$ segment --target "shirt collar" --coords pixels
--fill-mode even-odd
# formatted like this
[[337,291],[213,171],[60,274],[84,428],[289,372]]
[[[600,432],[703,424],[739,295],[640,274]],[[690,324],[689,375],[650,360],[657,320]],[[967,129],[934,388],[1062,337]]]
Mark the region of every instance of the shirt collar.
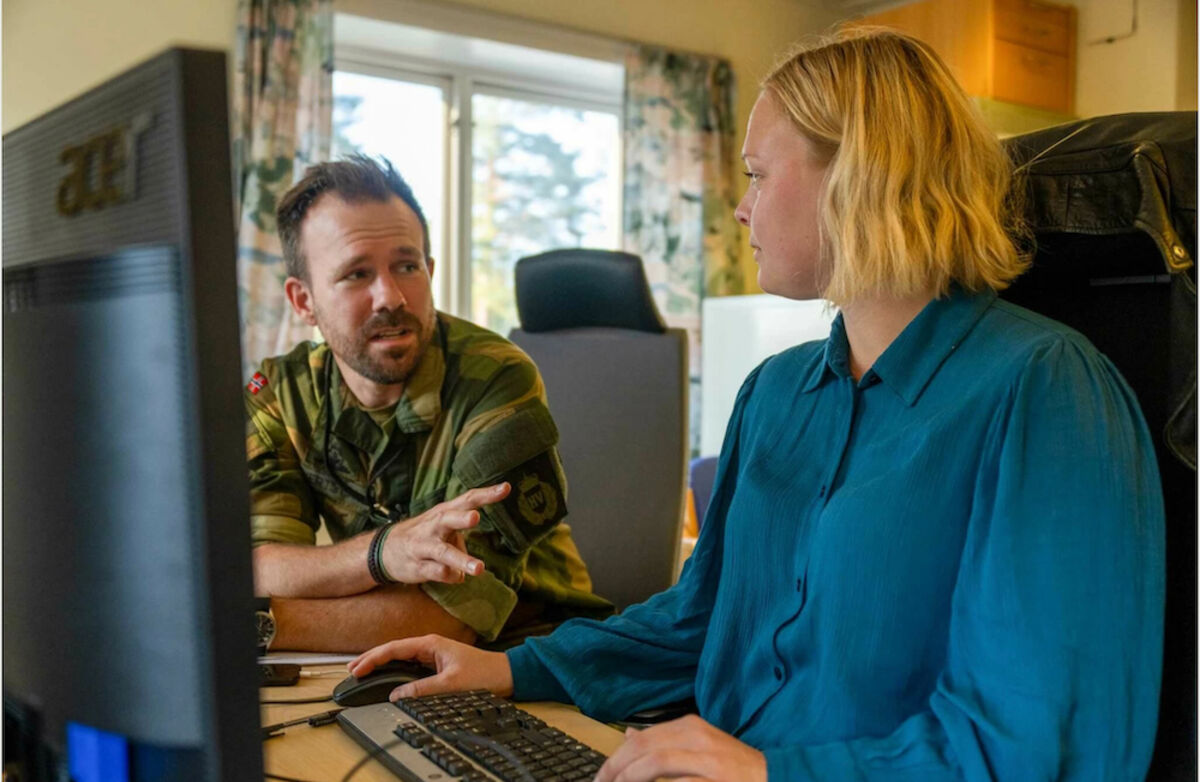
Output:
[[848,347],[846,341],[843,322],[843,315],[839,312],[832,323],[830,334],[826,340],[824,349],[808,367],[807,374],[801,386],[801,391],[805,393],[815,391],[829,376],[844,377],[849,375],[848,364]]
[[826,340],[824,348],[807,368],[806,375],[801,385],[801,391],[806,393],[816,390],[828,377],[846,377],[850,375],[848,361],[848,344],[846,339],[842,313],[838,312],[832,323],[830,334]]
[[[989,290],[977,293],[970,293],[955,285],[946,297],[934,299],[910,322],[864,375],[859,383],[867,385],[877,378],[890,388],[910,406],[914,404],[937,371],[996,299],[996,292]],[[830,375],[842,378],[850,378],[849,351],[842,314],[838,313],[832,325],[822,361],[814,363],[802,388],[805,393],[814,390]]]

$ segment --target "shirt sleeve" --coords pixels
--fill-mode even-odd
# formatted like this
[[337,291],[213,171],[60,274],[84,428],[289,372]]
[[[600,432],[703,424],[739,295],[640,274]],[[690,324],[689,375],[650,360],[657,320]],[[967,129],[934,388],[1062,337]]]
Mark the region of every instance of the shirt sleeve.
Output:
[[694,697],[696,676],[720,575],[725,519],[738,466],[738,442],[745,407],[759,372],[758,367],[748,377],[738,394],[727,430],[717,470],[712,507],[693,552],[685,564],[678,584],[604,621],[577,619],[566,622],[550,636],[531,639],[507,652],[513,675],[516,700],[554,700],[574,702],[587,714],[602,721],[618,720],[638,711]]
[[[243,393],[246,416],[246,441],[250,486],[251,535],[253,545],[271,542],[314,544],[316,531],[320,523],[311,489],[304,477],[296,450],[288,435],[280,404],[269,382],[264,385],[248,387]],[[255,377],[266,377],[262,372]]]
[[974,496],[974,505],[952,601],[947,661],[926,709],[903,722],[892,734],[820,745],[766,749],[769,780],[1067,780],[1142,780],[1148,767],[1155,735],[1161,665],[1164,592],[1164,523],[1161,491],[1152,443],[1133,394],[1106,358],[1066,338],[1034,355],[993,420]]
[[468,551],[485,562],[485,573],[458,584],[424,583],[422,589],[452,615],[472,628],[485,641],[496,640],[517,603],[517,591],[523,582],[529,549],[548,536],[566,515],[566,483],[555,447],[559,435],[545,403],[541,379],[532,363],[526,360],[507,364],[495,375],[465,418],[455,442],[456,453],[445,495],[447,501],[473,488],[509,481],[513,489],[505,501],[480,508],[481,523],[468,539]]

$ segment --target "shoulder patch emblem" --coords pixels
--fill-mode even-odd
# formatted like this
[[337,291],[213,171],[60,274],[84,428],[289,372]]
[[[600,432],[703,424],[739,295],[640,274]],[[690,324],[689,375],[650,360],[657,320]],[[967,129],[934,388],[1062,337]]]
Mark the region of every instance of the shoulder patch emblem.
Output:
[[537,473],[528,473],[523,476],[517,486],[518,494],[517,503],[519,511],[526,521],[534,525],[540,525],[554,518],[558,508],[557,495],[553,487],[541,480]]
[[268,380],[265,375],[259,372],[255,372],[246,387],[251,394],[255,395],[268,384]]

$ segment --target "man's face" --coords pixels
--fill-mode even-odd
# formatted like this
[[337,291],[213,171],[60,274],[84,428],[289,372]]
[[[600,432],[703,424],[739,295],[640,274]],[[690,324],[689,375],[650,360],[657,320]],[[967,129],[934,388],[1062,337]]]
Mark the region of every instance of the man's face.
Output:
[[432,261],[423,256],[424,233],[416,214],[398,196],[386,201],[345,202],[335,194],[326,193],[310,207],[300,230],[301,247],[307,263],[308,282],[289,277],[286,287],[292,306],[309,324],[319,327],[344,373],[352,372],[380,387],[406,383],[433,336],[435,320],[431,285]]

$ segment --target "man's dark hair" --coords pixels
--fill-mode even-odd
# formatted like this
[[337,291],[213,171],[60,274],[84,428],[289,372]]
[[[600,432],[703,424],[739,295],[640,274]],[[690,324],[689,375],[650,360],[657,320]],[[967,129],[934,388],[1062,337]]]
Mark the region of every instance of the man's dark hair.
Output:
[[276,211],[277,225],[288,275],[305,281],[309,281],[307,263],[302,251],[300,238],[303,220],[311,206],[325,193],[333,193],[347,203],[360,203],[366,201],[386,202],[393,196],[399,197],[416,215],[423,233],[423,251],[428,264],[430,257],[430,239],[426,218],[409,185],[386,158],[374,159],[360,153],[341,160],[324,162],[309,167],[302,178],[283,196]]

